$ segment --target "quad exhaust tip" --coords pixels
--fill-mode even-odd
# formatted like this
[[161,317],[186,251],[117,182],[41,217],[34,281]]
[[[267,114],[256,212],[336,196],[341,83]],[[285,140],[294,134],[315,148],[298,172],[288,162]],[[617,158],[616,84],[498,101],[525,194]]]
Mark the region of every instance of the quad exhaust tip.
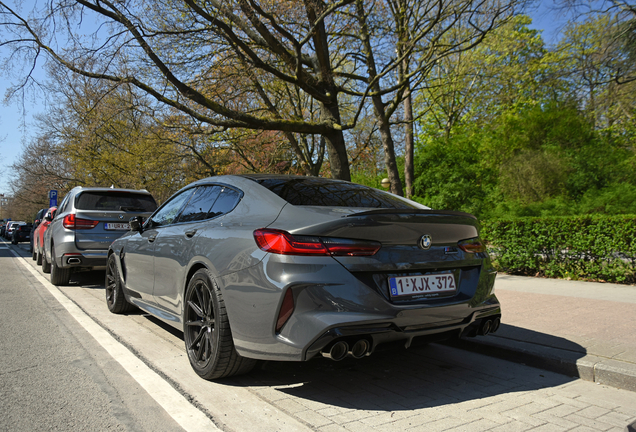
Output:
[[360,359],[369,354],[370,344],[368,340],[364,339],[361,339],[357,341],[350,347],[346,341],[339,341],[333,344],[329,350],[320,352],[324,357],[336,361],[342,360],[348,355],[356,359]]
[[492,319],[487,319],[482,322],[479,328],[478,334],[485,336],[498,330],[500,326],[500,317],[496,317]]
[[356,359],[359,359],[363,357],[368,353],[370,346],[369,342],[365,339],[360,339],[352,346],[350,352],[349,350],[349,355]]
[[335,361],[339,361],[343,359],[348,355],[349,347],[347,343],[343,341],[339,341],[332,345],[329,351],[321,353],[325,357]]
[[498,318],[493,319],[492,322],[490,332],[493,333],[494,333],[499,329],[500,325],[500,318],[496,317]]

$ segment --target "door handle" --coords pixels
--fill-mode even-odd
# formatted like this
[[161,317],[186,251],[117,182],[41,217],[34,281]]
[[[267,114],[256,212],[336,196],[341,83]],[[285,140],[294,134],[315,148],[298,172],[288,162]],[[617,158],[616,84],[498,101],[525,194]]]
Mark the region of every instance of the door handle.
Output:
[[193,237],[197,231],[197,229],[192,229],[190,230],[185,232],[185,235],[189,238]]
[[157,235],[155,234],[152,235],[148,237],[148,242],[152,243],[153,242],[155,241]]

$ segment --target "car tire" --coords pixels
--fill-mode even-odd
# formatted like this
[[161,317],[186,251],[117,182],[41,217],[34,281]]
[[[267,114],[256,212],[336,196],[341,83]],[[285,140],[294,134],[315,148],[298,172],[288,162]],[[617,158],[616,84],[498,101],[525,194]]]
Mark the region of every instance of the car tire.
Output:
[[42,269],[43,273],[50,273],[51,271],[51,265],[48,261],[45,252],[43,251],[41,255],[42,257],[42,261],[41,266],[42,264]]
[[131,312],[135,310],[136,306],[128,302],[125,297],[122,286],[122,281],[117,266],[117,258],[115,254],[111,254],[108,258],[105,279],[105,292],[107,305],[110,312],[116,314],[123,314]]
[[36,264],[41,266],[42,264],[42,256],[43,256],[42,252],[38,249],[36,252]]
[[184,305],[184,339],[189,360],[193,369],[198,375],[207,380],[217,379],[247,373],[255,366],[256,360],[243,357],[239,355],[235,348],[222,294],[209,271],[205,269],[200,269],[193,276],[188,284]]
[[31,250],[32,254],[32,260],[35,261],[37,260],[37,253],[34,246],[33,248],[32,246]]
[[71,270],[70,268],[66,268],[58,267],[56,261],[55,254],[55,250],[52,245],[51,252],[51,267],[50,280],[53,285],[59,286],[68,285],[70,280]]

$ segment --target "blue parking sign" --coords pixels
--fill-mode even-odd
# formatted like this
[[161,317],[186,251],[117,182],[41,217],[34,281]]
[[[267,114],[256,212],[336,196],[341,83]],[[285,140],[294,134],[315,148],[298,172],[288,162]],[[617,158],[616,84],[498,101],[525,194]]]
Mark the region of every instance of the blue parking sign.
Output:
[[56,207],[57,205],[57,201],[58,191],[56,190],[50,190],[49,193],[49,197],[50,203],[49,207]]

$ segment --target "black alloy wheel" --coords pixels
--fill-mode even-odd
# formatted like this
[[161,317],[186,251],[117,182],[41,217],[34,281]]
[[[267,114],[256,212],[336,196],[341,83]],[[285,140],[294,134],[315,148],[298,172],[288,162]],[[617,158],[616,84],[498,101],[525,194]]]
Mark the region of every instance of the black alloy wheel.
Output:
[[186,292],[184,318],[184,337],[187,353],[191,364],[195,372],[203,378],[209,380],[232,376],[249,372],[254,366],[257,361],[240,356],[234,346],[230,326],[221,292],[207,269],[201,269],[196,272],[189,283]]
[[117,266],[117,258],[115,254],[111,254],[108,259],[105,277],[105,292],[108,309],[115,314],[123,314],[134,311],[137,308],[126,300],[122,287],[122,281]]

